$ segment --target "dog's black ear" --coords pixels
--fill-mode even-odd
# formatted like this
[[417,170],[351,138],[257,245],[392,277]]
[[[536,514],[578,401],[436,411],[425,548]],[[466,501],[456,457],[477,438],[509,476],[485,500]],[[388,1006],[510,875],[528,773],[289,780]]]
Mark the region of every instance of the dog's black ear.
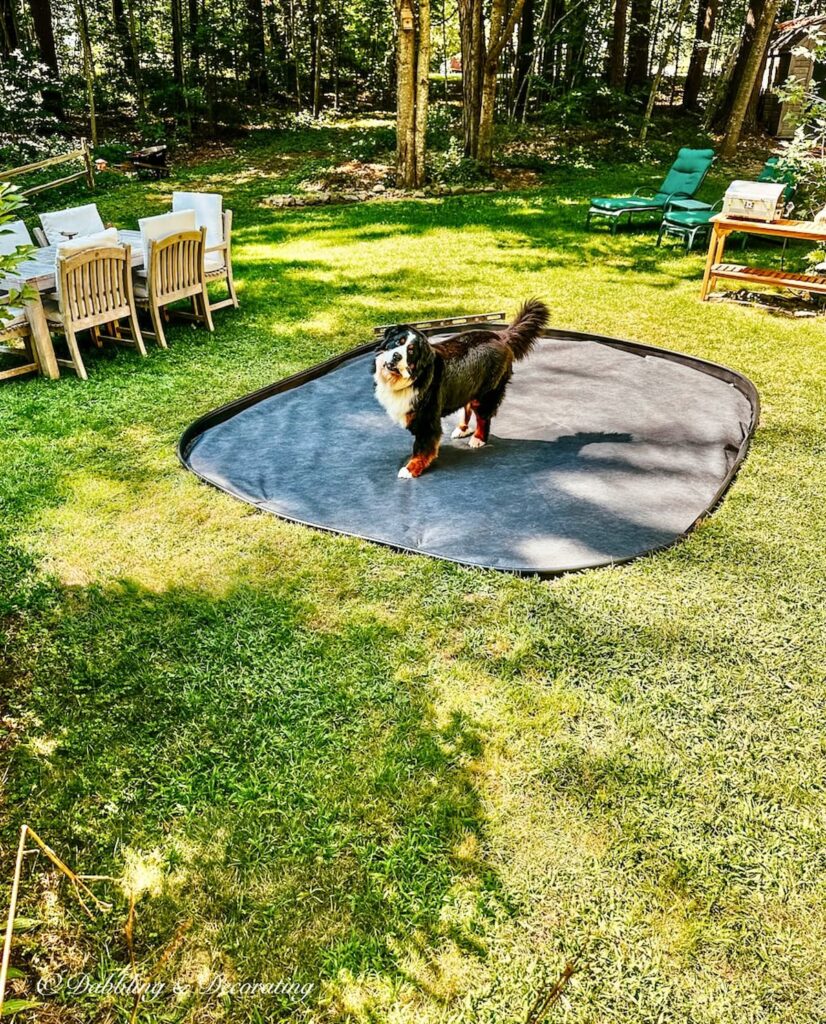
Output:
[[416,332],[417,336],[412,354],[408,358],[408,366],[411,372],[415,386],[421,386],[431,377],[435,360],[435,353],[426,336],[420,332]]

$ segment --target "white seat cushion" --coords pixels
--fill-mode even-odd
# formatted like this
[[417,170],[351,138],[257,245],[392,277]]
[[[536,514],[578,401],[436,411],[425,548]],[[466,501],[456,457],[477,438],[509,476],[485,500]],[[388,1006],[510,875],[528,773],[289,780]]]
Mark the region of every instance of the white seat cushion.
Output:
[[141,234],[145,266],[148,266],[149,243],[179,232],[196,230],[196,219],[194,211],[190,209],[182,211],[153,216],[140,219],[138,223]]
[[39,215],[43,230],[50,245],[56,245],[67,240],[65,232],[73,232],[77,239],[96,234],[106,230],[95,203],[91,203],[83,206]]
[[218,252],[214,253],[206,253],[204,261],[205,271],[207,274],[226,269],[226,263],[222,254]]
[[13,254],[18,246],[33,245],[33,242],[26,226],[22,220],[16,220],[0,226],[0,256]]
[[173,192],[173,211],[194,210],[197,227],[206,227],[206,247],[210,248],[222,244],[224,240],[223,233],[223,218],[222,195],[217,193],[181,192]]

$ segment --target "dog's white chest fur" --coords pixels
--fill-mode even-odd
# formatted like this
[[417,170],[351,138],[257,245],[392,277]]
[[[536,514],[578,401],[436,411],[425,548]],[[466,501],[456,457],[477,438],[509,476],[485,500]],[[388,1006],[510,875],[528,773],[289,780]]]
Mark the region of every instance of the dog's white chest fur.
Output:
[[393,421],[403,427],[407,427],[408,417],[412,409],[415,396],[415,389],[411,386],[399,390],[393,389],[377,369],[374,377],[376,385],[376,397]]

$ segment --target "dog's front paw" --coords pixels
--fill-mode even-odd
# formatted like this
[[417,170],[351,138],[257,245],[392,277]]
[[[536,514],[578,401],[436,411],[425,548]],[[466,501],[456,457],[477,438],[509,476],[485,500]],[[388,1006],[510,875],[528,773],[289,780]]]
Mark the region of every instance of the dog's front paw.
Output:
[[407,467],[408,466],[403,466],[399,471],[397,475],[399,479],[412,479],[413,475]]
[[486,445],[485,441],[473,435],[468,443],[470,448],[478,449]]
[[469,425],[462,426],[458,424],[451,434],[451,438],[454,439],[463,438],[469,436],[473,431]]

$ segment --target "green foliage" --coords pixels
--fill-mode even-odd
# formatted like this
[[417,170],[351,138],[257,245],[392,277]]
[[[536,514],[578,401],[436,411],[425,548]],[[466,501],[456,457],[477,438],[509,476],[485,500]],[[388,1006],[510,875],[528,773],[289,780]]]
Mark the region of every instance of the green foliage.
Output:
[[[14,273],[15,268],[31,253],[33,246],[17,246],[13,253],[0,255],[0,326],[10,318],[8,307],[21,299],[26,294],[18,289],[3,288],[3,275]],[[25,200],[19,196],[17,187],[8,182],[0,182],[0,236],[5,232],[2,226],[20,218],[21,207],[25,206]]]
[[434,182],[444,184],[468,185],[490,180],[490,173],[479,161],[465,157],[462,141],[456,137],[452,137],[444,150],[431,150],[427,155],[428,178]]
[[57,119],[43,108],[42,98],[44,89],[56,86],[48,68],[37,60],[31,52],[18,50],[2,57],[2,70],[0,80],[0,165],[15,166],[64,151],[69,147],[60,133],[56,131],[58,124]]
[[[787,104],[797,111],[794,121],[794,133],[792,138],[781,143],[782,154],[778,167],[789,174],[795,184],[794,207],[798,216],[810,217],[826,206],[826,99],[820,96],[814,83],[807,85],[798,79],[791,77],[775,90],[778,102]],[[813,51],[805,49],[805,55],[813,54],[816,60],[823,61],[826,57],[826,38],[815,31],[812,35]]]
[[434,149],[445,150],[461,131],[461,107],[441,100],[430,103],[428,110],[427,133],[427,145]]
[[41,1004],[36,1001],[25,999],[7,999],[4,1003],[0,1016],[9,1017],[13,1017],[20,1013],[36,1008]]
[[601,82],[590,82],[573,89],[547,102],[540,112],[539,119],[545,123],[567,127],[590,125],[601,122],[614,133],[629,135],[637,129],[639,122],[639,109],[637,104],[623,92],[609,87]]

